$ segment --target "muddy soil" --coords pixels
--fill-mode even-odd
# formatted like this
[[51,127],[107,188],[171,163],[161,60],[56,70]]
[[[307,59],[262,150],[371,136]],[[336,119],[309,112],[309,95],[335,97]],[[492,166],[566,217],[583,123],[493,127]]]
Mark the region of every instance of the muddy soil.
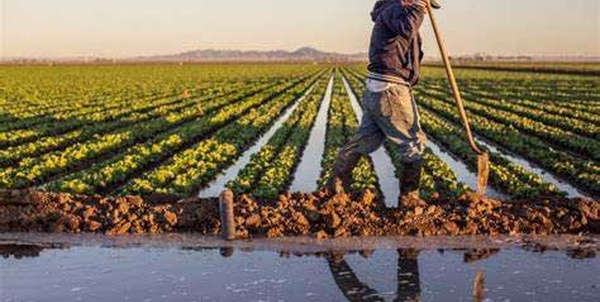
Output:
[[[382,207],[373,194],[367,191],[360,196],[342,194],[334,195],[324,191],[311,194],[294,193],[280,196],[278,201],[267,207],[247,196],[236,197],[234,210],[237,238],[311,235],[322,239],[335,237],[408,235],[421,236],[447,235],[550,234],[600,234],[600,202],[582,199],[560,199],[540,198],[536,200],[508,201],[502,202],[473,195],[450,201],[442,200],[393,209]],[[136,196],[112,197],[59,194],[28,190],[28,191],[0,191],[0,232],[102,233],[111,235],[126,234],[189,232],[204,234],[219,234],[220,227],[218,199],[192,199],[180,200],[167,196],[151,196],[144,198]]]

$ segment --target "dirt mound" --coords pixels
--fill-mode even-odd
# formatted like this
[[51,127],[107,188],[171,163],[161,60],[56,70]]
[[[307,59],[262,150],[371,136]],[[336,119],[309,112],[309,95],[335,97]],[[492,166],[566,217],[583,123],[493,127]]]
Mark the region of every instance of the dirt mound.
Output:
[[596,201],[577,199],[546,199],[505,202],[473,196],[465,196],[461,199],[452,201],[437,201],[433,203],[392,209],[382,207],[375,201],[375,197],[367,191],[359,197],[353,199],[347,195],[339,195],[331,196],[323,192],[315,194],[297,194],[281,196],[276,206],[258,208],[256,202],[246,197],[239,197],[236,203],[236,228],[239,236],[245,237],[251,234],[265,234],[270,237],[291,234],[314,234],[319,237],[365,236],[374,235],[414,235],[421,236],[444,235],[470,235],[483,234],[487,235],[506,234],[557,234],[596,233],[600,232],[600,203]]
[[8,201],[7,194],[3,194],[4,200],[0,202],[0,232],[26,232],[30,231],[45,232],[90,232],[112,234],[116,235],[130,233],[138,234],[147,233],[161,233],[179,231],[196,231],[207,234],[219,232],[218,200],[212,200],[195,201],[177,200],[167,196],[155,196],[147,198],[136,196],[112,197],[74,195],[33,191],[12,192]]
[[[236,197],[234,210],[237,237],[244,238],[265,236],[270,237],[301,235],[313,235],[320,238],[355,236],[405,235],[430,236],[434,235],[517,234],[566,234],[589,233],[598,234],[600,230],[600,202],[580,199],[545,199],[504,202],[473,196],[466,196],[458,200],[436,202],[393,209],[382,207],[368,190],[360,196],[334,195],[324,191],[311,194],[284,194],[271,206],[264,206],[247,196]],[[180,200],[167,196],[154,196],[143,198],[134,196],[116,197],[89,196],[48,193],[35,191],[0,192],[0,232],[29,231],[54,232],[97,232],[109,234],[182,232],[193,232],[205,234],[218,234],[221,229],[218,199],[194,199]]]

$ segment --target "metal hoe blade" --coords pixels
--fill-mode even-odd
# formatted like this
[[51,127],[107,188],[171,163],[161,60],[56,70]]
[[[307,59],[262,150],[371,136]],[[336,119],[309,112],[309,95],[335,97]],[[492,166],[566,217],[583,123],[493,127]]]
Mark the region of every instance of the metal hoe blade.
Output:
[[487,153],[482,153],[482,154],[478,156],[478,180],[477,193],[483,196],[484,195],[486,194],[486,189],[488,181],[489,175],[490,166],[489,157]]

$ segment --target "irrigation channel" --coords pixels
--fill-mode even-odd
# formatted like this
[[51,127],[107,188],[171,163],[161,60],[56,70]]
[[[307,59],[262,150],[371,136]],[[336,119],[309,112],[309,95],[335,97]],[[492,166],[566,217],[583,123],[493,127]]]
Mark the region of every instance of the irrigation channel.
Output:
[[[298,106],[307,96],[311,94],[314,89],[314,85],[307,90],[303,96],[296,100],[294,104],[287,109],[275,122],[271,128],[249,149],[239,158],[235,164],[230,167],[206,188],[199,193],[199,198],[204,198],[217,197],[225,189],[227,184],[237,176],[241,169],[242,169],[250,162],[252,155],[256,154],[273,136],[282,125],[287,121],[290,116]],[[330,86],[333,79],[333,76],[330,81]]]
[[585,198],[592,199],[591,196],[582,192],[573,186],[561,180],[549,172],[542,168],[541,168],[518,156],[505,151],[501,148],[479,137],[475,137],[476,142],[488,148],[491,152],[500,154],[511,162],[519,165],[537,175],[546,182],[555,185],[558,189],[567,193],[567,197],[572,198]]
[[[450,167],[457,177],[458,181],[463,183],[473,190],[477,189],[478,176],[474,173],[468,170],[467,166],[462,162],[456,159],[450,154],[444,151],[435,143],[431,139],[426,143],[427,147],[431,149],[436,156],[437,156],[443,161]],[[492,188],[488,185],[486,189],[486,195],[492,198],[501,199],[507,199],[508,196]]]
[[[496,143],[491,141],[476,134],[475,138],[478,143],[509,162],[540,178],[542,181],[555,186],[559,190],[566,193],[569,198],[584,198],[593,199],[593,196],[583,190],[585,188],[578,188],[577,186],[570,184],[568,180],[563,177],[559,176],[545,168],[540,166],[525,158],[500,146]],[[457,165],[454,164],[447,160],[449,158],[442,155],[444,154],[436,154],[451,166],[456,171]],[[472,187],[469,181],[462,178],[466,175],[461,173],[456,173],[460,181]],[[495,194],[498,192],[488,191],[488,196],[492,196],[497,198],[502,199],[502,194]],[[357,73],[353,75],[359,78],[365,78],[364,74]],[[458,166],[464,166],[461,162],[457,162]],[[466,178],[472,178],[470,175]],[[434,88],[435,91],[440,89]],[[442,119],[447,121],[443,116]],[[466,93],[471,93],[470,91]]]
[[[324,150],[329,106],[330,105],[335,75],[332,75],[330,79],[323,99],[305,151],[298,167],[295,172],[293,181],[290,188],[291,192],[312,192],[317,190],[317,181],[321,172],[321,167],[317,164],[324,154]],[[314,85],[278,118],[272,127],[230,167],[206,188],[199,193],[200,198],[216,197],[225,189],[227,184],[237,176],[240,171],[250,162],[252,156],[258,152],[272,137],[275,133],[286,121],[298,106],[313,91]],[[378,178],[381,190],[385,198],[386,206],[391,207],[396,206],[400,192],[399,185],[392,160],[383,147],[370,155]],[[426,145],[437,156],[447,164],[457,176],[458,180],[474,190],[477,188],[477,175],[467,169],[466,165],[445,152],[430,139]],[[356,116],[360,122],[363,115],[363,110],[347,79],[339,74]],[[506,195],[488,186],[486,194],[490,197],[500,199],[507,199]],[[568,192],[572,195],[576,190],[572,188]]]
[[317,182],[321,173],[321,165],[318,164],[325,151],[325,141],[327,129],[328,112],[330,107],[334,81],[334,75],[332,75],[327,87],[326,91],[313,127],[311,131],[310,137],[302,158],[295,174],[290,190],[293,192],[315,192],[318,188]]
[[595,256],[598,246],[598,237],[561,236],[557,237],[439,237],[426,239],[413,237],[351,238],[322,241],[306,238],[261,239],[249,241],[226,242],[215,238],[190,235],[129,236],[115,237],[87,234],[69,235],[0,233],[0,301],[312,301],[596,301],[600,293],[600,277],[597,273],[600,262]]

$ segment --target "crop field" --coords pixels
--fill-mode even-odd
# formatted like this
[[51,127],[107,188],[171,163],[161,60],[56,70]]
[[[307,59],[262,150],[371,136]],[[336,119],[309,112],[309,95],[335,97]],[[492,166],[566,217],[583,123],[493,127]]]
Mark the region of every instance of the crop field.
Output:
[[[362,65],[290,64],[204,64],[200,65],[82,66],[0,66],[0,189],[19,189],[36,188],[50,191],[94,195],[143,195],[162,194],[182,197],[195,196],[214,187],[216,193],[227,186],[237,194],[249,194],[260,200],[273,201],[282,193],[298,187],[313,191],[322,187],[331,176],[331,167],[337,151],[358,129],[360,114],[360,97],[365,90],[366,67]],[[490,186],[493,192],[508,199],[526,199],[541,196],[600,197],[600,78],[591,74],[575,74],[571,65],[563,72],[550,68],[539,73],[525,70],[503,71],[495,67],[491,69],[480,68],[458,69],[457,74],[473,129],[480,144],[491,152]],[[469,149],[442,67],[426,67],[420,83],[414,88],[423,127],[430,140],[426,151],[422,195],[424,199],[454,199],[475,187],[468,180],[476,172],[477,158]],[[386,142],[383,153],[363,158],[353,172],[354,190],[368,189],[388,197],[386,182],[398,181],[382,175],[398,175],[402,167],[395,146]],[[303,173],[301,166],[309,166],[318,173]],[[313,143],[318,151],[305,152]],[[383,156],[389,164],[379,164]]]

